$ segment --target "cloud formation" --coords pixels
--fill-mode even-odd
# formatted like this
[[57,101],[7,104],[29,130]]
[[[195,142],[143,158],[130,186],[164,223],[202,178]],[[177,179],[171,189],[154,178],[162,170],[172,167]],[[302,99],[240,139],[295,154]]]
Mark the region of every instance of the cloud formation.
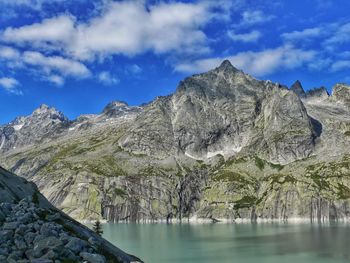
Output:
[[244,25],[252,25],[264,23],[269,21],[273,19],[274,17],[273,15],[269,15],[260,10],[247,10],[242,13],[242,19],[241,24]]
[[0,87],[4,89],[6,91],[13,94],[18,95],[23,95],[22,91],[18,90],[17,88],[20,84],[16,79],[8,77],[4,77],[0,78]]
[[82,60],[88,60],[113,54],[122,54],[131,56],[149,51],[159,54],[169,52],[194,53],[205,53],[209,51],[206,34],[201,30],[205,25],[214,19],[220,19],[220,14],[225,11],[218,11],[218,3],[203,1],[196,3],[186,3],[178,2],[162,3],[148,7],[141,1],[124,1],[120,2],[110,2],[100,15],[86,22],[79,22],[74,16],[66,14],[42,20],[41,22],[16,28],[10,27],[4,30],[1,37],[2,41],[19,45],[29,44],[37,48],[44,48],[50,50],[62,50],[67,55]]
[[228,32],[228,34],[229,38],[234,41],[249,42],[256,42],[262,35],[259,31],[255,30],[252,31],[248,33],[244,33],[240,34],[234,33],[236,32],[232,30]]
[[180,72],[193,73],[205,72],[216,67],[225,59],[230,60],[235,67],[242,69],[246,72],[255,76],[262,76],[270,74],[278,70],[287,69],[293,69],[312,61],[316,54],[315,51],[304,50],[295,48],[292,46],[286,45],[288,46],[283,46],[273,49],[267,49],[262,51],[254,52],[250,51],[246,52],[241,52],[231,56],[201,59],[190,62],[178,64],[175,69]]
[[315,38],[321,35],[323,30],[321,27],[316,27],[312,28],[307,28],[300,31],[296,31],[285,33],[284,32],[281,36],[284,40],[289,41],[306,41],[310,39],[311,38]]
[[112,75],[111,73],[107,71],[103,71],[98,74],[98,80],[102,83],[106,85],[115,85],[119,83],[120,81],[117,77]]
[[71,77],[81,79],[89,77],[92,75],[91,71],[81,62],[59,56],[46,56],[39,52],[35,51],[26,51],[22,52],[17,49],[11,47],[5,46],[0,46],[0,61],[3,61],[9,68],[13,68],[20,69],[27,68],[41,75],[41,78],[54,84],[59,85],[64,85],[64,78]]

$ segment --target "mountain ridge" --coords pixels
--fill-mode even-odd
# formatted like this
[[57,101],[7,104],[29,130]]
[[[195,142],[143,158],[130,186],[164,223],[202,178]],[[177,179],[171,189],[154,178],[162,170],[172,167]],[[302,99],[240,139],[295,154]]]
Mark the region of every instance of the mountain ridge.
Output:
[[224,61],[220,66],[208,72],[191,76],[181,81],[173,94],[158,97],[150,103],[140,106],[129,106],[124,102],[110,102],[100,114],[82,115],[75,120],[67,120],[63,117],[55,118],[53,123],[41,118],[42,126],[29,118],[34,127],[31,131],[28,124],[16,132],[12,124],[0,126],[0,162],[9,169],[35,182],[47,198],[74,218],[89,220],[103,217],[111,221],[143,221],[200,218],[204,219],[217,218],[228,220],[249,219],[264,219],[309,218],[317,220],[334,218],[336,212],[339,219],[347,219],[347,205],[350,183],[347,177],[350,168],[348,160],[350,145],[349,85],[335,85],[330,96],[324,88],[297,94],[302,86],[300,81],[294,89],[270,81],[258,80],[233,67],[229,61]]

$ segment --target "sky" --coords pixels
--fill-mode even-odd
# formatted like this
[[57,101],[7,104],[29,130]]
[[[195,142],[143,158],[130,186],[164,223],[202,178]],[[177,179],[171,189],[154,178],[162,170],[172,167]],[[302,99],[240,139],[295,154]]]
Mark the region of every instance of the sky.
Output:
[[4,124],[21,115],[28,115],[42,103],[52,106],[65,113],[71,120],[84,113],[99,113],[108,102],[119,99],[134,106],[151,101],[157,96],[168,95],[175,91],[179,81],[193,74],[207,71],[216,67],[225,59],[229,59],[234,66],[259,79],[267,79],[289,86],[296,80],[300,80],[306,90],[324,85],[330,92],[333,84],[350,82],[350,0],[296,0],[292,1],[236,0],[113,0],[0,0],[0,124]]

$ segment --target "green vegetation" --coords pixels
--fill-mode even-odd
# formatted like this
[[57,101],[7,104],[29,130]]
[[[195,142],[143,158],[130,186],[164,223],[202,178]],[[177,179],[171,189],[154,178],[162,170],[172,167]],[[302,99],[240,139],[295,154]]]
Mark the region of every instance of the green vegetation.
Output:
[[338,191],[337,194],[338,199],[342,200],[347,199],[349,199],[350,197],[350,188],[340,183],[338,183],[338,185],[336,187]]
[[269,175],[265,180],[271,180],[271,184],[274,185],[275,183],[280,184],[290,183],[294,184],[298,181],[291,175],[287,174],[271,174],[273,175]]
[[103,232],[101,223],[98,219],[94,224],[93,227],[93,231],[100,236],[102,236]]
[[240,199],[234,202],[234,209],[236,210],[244,208],[249,208],[253,206],[254,205],[258,204],[258,200],[260,203],[260,201],[257,197],[253,196],[245,196]]
[[123,197],[127,195],[127,194],[124,190],[119,188],[115,188],[114,191],[115,195]]
[[262,171],[265,167],[265,161],[256,156],[255,159],[255,165]]
[[343,134],[350,137],[350,131],[347,131]]
[[276,164],[268,162],[269,166],[273,169],[275,169],[279,171],[283,169],[284,167],[284,166],[280,164]]
[[238,182],[242,184],[247,184],[247,185],[252,183],[251,181],[245,178],[245,176],[244,176],[239,173],[227,170],[222,170],[221,172],[214,176],[214,180],[217,181],[236,182]]

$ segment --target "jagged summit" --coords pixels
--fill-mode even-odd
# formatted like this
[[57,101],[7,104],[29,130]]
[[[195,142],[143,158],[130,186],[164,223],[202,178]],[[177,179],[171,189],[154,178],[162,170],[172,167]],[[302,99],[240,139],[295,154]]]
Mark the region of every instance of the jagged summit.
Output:
[[319,99],[323,100],[328,98],[329,96],[329,94],[326,88],[322,86],[322,87],[312,89],[307,91],[306,94],[306,98],[309,99]]
[[229,71],[234,72],[240,71],[238,69],[234,67],[230,61],[226,59],[226,60],[223,61],[220,65],[220,66],[215,69],[221,71],[225,72]]
[[303,97],[305,96],[305,92],[300,81],[298,80],[291,86],[290,90],[294,91],[298,96]]
[[337,83],[332,89],[332,96],[335,100],[348,104],[350,104],[350,86],[344,83]]
[[129,114],[130,113],[135,113],[139,111],[140,109],[140,107],[130,106],[125,102],[123,101],[119,101],[115,100],[117,101],[113,101],[107,104],[105,108],[103,109],[102,114],[105,115],[109,117],[116,117]]
[[26,121],[31,121],[40,122],[46,119],[56,120],[60,122],[69,122],[68,117],[67,117],[60,111],[53,107],[51,107],[45,104],[41,104],[36,110],[34,110],[32,114],[26,118],[28,120]]
[[127,102],[121,101],[116,100],[111,102],[106,105],[102,112],[105,113],[113,109],[125,107],[126,107],[130,106],[126,103]]

